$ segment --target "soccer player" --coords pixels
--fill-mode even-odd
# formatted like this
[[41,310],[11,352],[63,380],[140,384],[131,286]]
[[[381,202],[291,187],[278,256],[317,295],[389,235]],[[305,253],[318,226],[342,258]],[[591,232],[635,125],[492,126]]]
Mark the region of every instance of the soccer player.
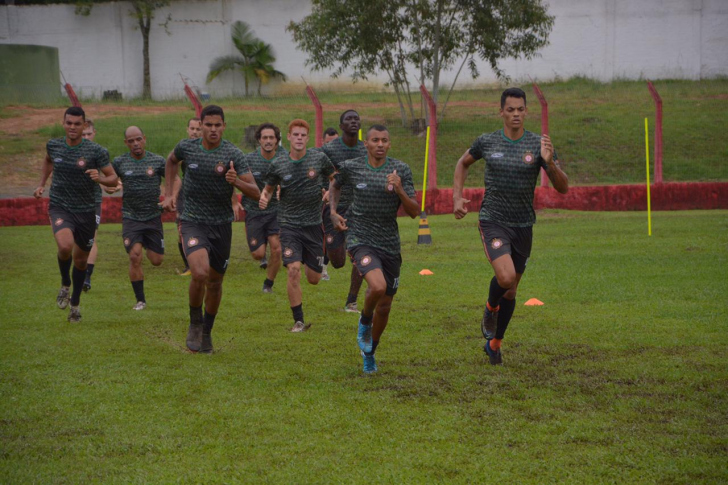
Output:
[[[107,150],[82,136],[86,120],[84,110],[78,106],[66,109],[63,119],[64,137],[48,141],[46,148],[47,153],[42,166],[40,182],[34,193],[35,198],[41,198],[48,178],[53,174],[50,193],[49,215],[58,249],[58,261],[61,277],[61,286],[56,301],[59,308],[64,309],[71,305],[67,320],[73,323],[81,321],[80,298],[86,275],[88,255],[93,245],[96,228],[96,185],[100,183],[110,188],[117,184],[117,178],[110,165]],[[69,300],[69,290],[72,284],[73,289]],[[69,275],[71,264],[74,271]]]
[[283,249],[282,258],[288,272],[287,291],[294,322],[291,332],[303,332],[312,326],[305,323],[302,304],[301,275],[301,265],[304,264],[306,277],[309,283],[315,285],[320,281],[324,254],[324,234],[321,215],[322,211],[321,189],[323,180],[331,179],[335,169],[328,157],[321,151],[306,151],[310,128],[306,120],[296,119],[289,123],[287,139],[290,143],[290,154],[276,158],[271,163],[266,180],[266,185],[261,194],[259,204],[260,209],[266,209],[276,186],[280,186],[280,200],[278,212],[278,222],[281,228],[280,238]]
[[[375,353],[387,324],[393,299],[398,289],[401,263],[400,243],[397,214],[400,205],[412,219],[419,215],[411,171],[407,163],[386,156],[392,144],[387,128],[376,124],[368,129],[366,139],[367,156],[345,161],[339,167],[338,172],[330,186],[330,216],[335,229],[346,232],[346,246],[357,269],[367,281],[368,288],[359,321],[357,341],[363,357],[363,371],[370,374],[377,371]],[[338,206],[343,190],[347,185],[354,188],[346,219],[338,210]]]
[[[129,256],[129,278],[137,301],[132,310],[142,310],[146,308],[146,302],[144,290],[144,276],[142,268],[142,249],[146,248],[147,257],[153,266],[158,266],[162,263],[164,255],[164,235],[159,204],[161,178],[165,175],[166,160],[162,157],[146,150],[146,138],[141,129],[135,126],[130,126],[124,132],[124,142],[129,149],[129,152],[116,158],[112,165],[115,172],[124,184],[122,215],[122,235],[125,248]],[[179,185],[180,180],[177,176],[174,184]]]
[[332,127],[329,127],[324,131],[323,136],[323,144],[330,143],[328,142],[332,141],[340,136],[339,135],[336,129]]
[[469,167],[480,158],[485,160],[485,193],[479,213],[479,227],[485,253],[495,273],[491,281],[480,329],[486,339],[484,349],[492,365],[502,364],[501,344],[515,308],[517,287],[525,270],[532,246],[532,227],[536,220],[533,204],[534,191],[540,169],[544,168],[555,189],[564,195],[568,190],[568,178],[560,168],[550,137],[544,134],[540,136],[524,129],[524,122],[527,114],[526,95],[520,88],[509,88],[502,93],[500,115],[503,121],[503,128],[495,132],[481,135],[461,157],[456,165],[453,188],[454,216],[459,220],[468,213],[467,203],[462,194]]
[[[181,184],[178,192],[175,196],[176,202],[177,217],[176,219],[179,237],[178,242],[178,249],[184,263],[184,268],[180,275],[183,276],[189,276],[191,273],[184,250],[181,233],[179,230],[180,226],[180,222],[179,215],[183,212],[184,206],[184,199],[181,193],[181,189],[182,185]],[[201,136],[201,123],[199,118],[195,117],[188,120],[187,129],[187,135],[188,139],[199,139]],[[187,166],[182,162],[181,166],[183,174]]]
[[[223,278],[229,262],[234,214],[230,202],[235,188],[241,190],[246,197],[259,198],[259,190],[240,150],[233,144],[222,138],[226,126],[223,109],[215,105],[208,105],[201,112],[202,139],[187,139],[180,141],[167,158],[165,176],[165,197],[163,208],[169,211],[175,211],[174,183],[180,161],[185,160],[187,167],[183,183],[184,210],[180,215],[180,230],[192,276],[189,288],[190,321],[186,343],[188,349],[193,352],[211,353],[213,349],[211,333],[221,300]],[[205,305],[204,316],[202,310],[203,299]]]
[[[281,257],[280,228],[277,220],[278,202],[276,197],[272,197],[265,210],[260,210],[258,200],[243,197],[243,206],[246,212],[245,222],[248,245],[253,258],[261,262],[266,257],[266,246],[270,246],[270,259],[266,264],[267,277],[264,282],[262,292],[271,293],[274,282],[281,265]],[[259,145],[259,149],[245,156],[245,160],[252,172],[258,187],[262,192],[265,186],[265,182],[272,160],[279,156],[288,157],[288,152],[278,145],[281,139],[280,129],[272,123],[263,123],[256,128],[255,137]]]
[[[367,156],[367,151],[363,142],[358,139],[361,122],[359,114],[354,110],[346,110],[340,116],[340,128],[343,135],[322,146],[321,149],[332,162],[337,170],[344,161]],[[323,218],[326,235],[326,255],[335,269],[342,268],[346,261],[346,249],[345,245],[346,233],[337,231],[332,224],[328,204],[324,208]],[[349,290],[344,308],[345,312],[359,313],[357,306],[358,295],[363,279],[358,270],[352,265]],[[344,218],[353,196],[353,187],[347,186],[342,189],[341,198],[338,202],[338,211]],[[328,198],[325,194],[324,199]]]

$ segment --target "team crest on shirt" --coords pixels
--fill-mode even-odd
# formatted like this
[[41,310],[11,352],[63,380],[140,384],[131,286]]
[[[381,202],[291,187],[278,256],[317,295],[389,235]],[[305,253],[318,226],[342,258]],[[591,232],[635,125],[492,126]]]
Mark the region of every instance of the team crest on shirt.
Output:
[[223,162],[218,162],[215,167],[215,172],[219,175],[223,175],[225,172],[225,166]]
[[130,241],[131,242],[129,238],[124,238],[123,242],[126,247],[127,247],[130,245]]
[[87,161],[85,160],[86,159],[82,157],[77,160],[77,166],[82,169],[86,168],[87,164]]
[[252,238],[250,239],[250,243],[252,246],[256,246],[258,241],[257,240],[256,238]]
[[495,238],[491,241],[491,245],[493,249],[499,249],[503,244],[503,243],[499,238]]
[[146,174],[151,177],[152,176],[154,175],[154,170],[151,166],[146,169]]
[[524,153],[523,158],[524,163],[528,164],[529,165],[533,164],[535,160],[535,158],[532,152],[528,151]]
[[187,247],[193,247],[197,245],[199,241],[198,240],[197,238],[192,237],[188,239]]
[[307,175],[310,179],[312,179],[316,177],[316,171],[312,168],[308,170]]
[[283,254],[287,257],[291,257],[293,254],[293,250],[290,248],[285,248]]
[[367,255],[361,259],[361,265],[364,267],[368,266],[371,262],[372,261],[371,256]]
[[57,218],[55,221],[55,226],[59,226],[63,224],[64,220],[61,218]]

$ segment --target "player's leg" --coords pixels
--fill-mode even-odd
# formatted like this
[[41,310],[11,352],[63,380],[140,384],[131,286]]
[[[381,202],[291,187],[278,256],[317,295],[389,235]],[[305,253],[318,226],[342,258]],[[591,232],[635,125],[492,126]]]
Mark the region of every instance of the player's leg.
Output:
[[363,280],[363,278],[359,272],[356,268],[352,267],[350,278],[350,286],[345,306],[345,311],[351,313],[359,313],[357,306],[357,302],[358,296]]
[[313,285],[317,285],[321,280],[323,268],[324,255],[325,247],[324,243],[325,237],[324,228],[320,225],[303,228],[303,236],[302,261],[305,266],[305,274],[308,282]]
[[73,323],[80,322],[81,316],[79,308],[81,295],[86,275],[88,256],[94,242],[94,234],[96,230],[96,217],[94,213],[89,213],[85,214],[73,214],[72,217],[74,226],[73,233],[74,244],[73,253],[72,288],[70,300],[70,309],[68,317],[68,321]]
[[177,219],[176,224],[177,222],[178,236],[179,234],[178,242],[178,246],[179,252],[184,264],[184,268],[180,275],[185,276],[189,276],[191,274],[184,248],[184,244],[180,227],[181,220]]
[[88,257],[87,266],[87,271],[85,280],[83,286],[83,291],[88,292],[91,288],[91,277],[93,273],[95,266],[95,262],[97,258],[98,254],[98,246],[97,242],[98,232],[97,230],[94,235],[94,243]]
[[213,353],[213,348],[211,334],[222,297],[222,287],[224,274],[227,268],[230,256],[232,236],[232,224],[223,224],[210,227],[210,234],[209,273],[206,285],[204,320],[201,341],[200,353]]
[[136,310],[142,310],[146,304],[143,285],[144,285],[144,278],[142,266],[143,254],[143,247],[141,242],[135,242],[128,248],[129,264],[129,277],[135,296],[136,303],[133,309]]
[[512,249],[510,244],[515,234],[508,228],[485,221],[480,221],[479,228],[485,254],[495,273],[490,282],[487,299],[481,324],[481,330],[486,340],[493,338],[496,329],[499,309],[499,302],[503,295],[515,282],[515,270],[511,256]]
[[72,283],[71,278],[71,267],[73,263],[72,257],[74,244],[73,234],[71,228],[63,228],[54,233],[54,237],[57,245],[57,255],[58,265],[61,277],[61,287],[58,293],[56,302],[59,309],[64,309],[68,307],[70,296],[70,288]]
[[190,252],[188,247],[186,255],[191,274],[191,278],[188,295],[189,295],[190,321],[186,343],[189,350],[193,352],[199,352],[201,345],[202,333],[204,320],[202,312],[202,304],[204,300],[206,283],[209,277],[210,270],[208,250],[204,247],[197,250]]
[[263,290],[265,292],[272,292],[272,288],[276,277],[280,269],[282,256],[280,239],[279,235],[276,234],[268,236],[268,244],[270,248],[270,258],[268,262],[266,278]]

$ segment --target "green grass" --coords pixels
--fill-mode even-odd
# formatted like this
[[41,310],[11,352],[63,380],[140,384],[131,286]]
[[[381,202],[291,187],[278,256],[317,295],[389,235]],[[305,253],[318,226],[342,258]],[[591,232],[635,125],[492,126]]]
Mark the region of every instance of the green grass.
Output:
[[[388,328],[377,353],[380,373],[363,377],[355,339],[356,317],[341,311],[348,286],[348,271],[332,271],[332,281],[304,287],[304,308],[313,329],[297,336],[286,331],[292,325],[282,272],[271,296],[260,293],[264,276],[244,247],[244,225],[234,225],[233,253],[214,334],[218,352],[210,357],[183,352],[187,321],[187,279],[175,274],[180,265],[172,225],[166,224],[168,255],[160,269],[145,264],[148,310],[136,313],[118,224],[100,226],[100,255],[91,292],[82,296],[83,323],[71,326],[54,304],[59,279],[50,227],[0,228],[2,244],[0,399],[0,483],[320,482],[683,483],[718,483],[728,481],[728,278],[728,211],[654,212],[652,237],[648,238],[645,213],[588,213],[550,211],[539,214],[532,257],[519,291],[518,307],[504,343],[504,367],[490,367],[483,353],[479,322],[491,271],[482,252],[474,214],[459,222],[450,216],[430,217],[434,245],[416,246],[418,221],[400,218],[404,265]],[[521,306],[531,296],[546,302],[541,308]],[[417,273],[424,267],[435,273],[425,278]]]

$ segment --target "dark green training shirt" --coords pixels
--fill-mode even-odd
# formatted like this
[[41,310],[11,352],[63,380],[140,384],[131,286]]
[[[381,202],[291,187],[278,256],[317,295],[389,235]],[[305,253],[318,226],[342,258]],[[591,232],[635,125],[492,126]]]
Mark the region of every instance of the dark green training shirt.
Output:
[[123,218],[139,221],[147,221],[160,216],[159,200],[161,180],[165,173],[166,160],[162,157],[151,152],[147,151],[141,160],[136,160],[129,152],[114,159],[113,168],[123,183],[123,199],[122,214]]
[[202,145],[202,138],[198,139],[185,139],[179,142],[174,150],[175,157],[186,162],[187,167],[184,178],[183,185],[184,208],[180,216],[181,220],[196,222],[211,225],[230,223],[235,219],[231,204],[231,200],[234,189],[225,179],[231,160],[238,175],[243,175],[250,171],[245,161],[243,152],[227,140],[223,140],[217,148],[208,151]]
[[336,184],[342,187],[350,186],[353,190],[353,200],[346,215],[348,228],[347,235],[347,248],[363,245],[375,247],[393,255],[400,254],[400,240],[397,219],[397,213],[401,203],[399,196],[393,191],[388,190],[387,176],[396,170],[401,179],[402,186],[408,197],[415,197],[412,173],[408,165],[402,161],[388,157],[384,165],[378,168],[371,167],[368,162],[368,157],[361,157],[343,162],[336,177]]
[[[272,160],[278,157],[287,157],[289,152],[284,148],[279,146],[276,151],[274,158],[268,161],[262,156],[260,147],[255,151],[245,155],[245,161],[249,166],[258,187],[262,191],[266,184],[266,179]],[[248,214],[255,215],[273,213],[278,212],[278,200],[274,193],[265,210],[259,209],[259,201],[248,198],[243,196],[242,201],[243,206]]]
[[274,187],[280,185],[280,201],[278,213],[278,221],[281,226],[298,227],[304,227],[322,224],[322,195],[321,188],[325,180],[335,172],[334,166],[325,154],[319,151],[308,151],[302,159],[295,161],[286,156],[276,158],[271,164],[265,183]]
[[[363,142],[358,140],[355,147],[349,147],[343,143],[343,137],[339,137],[320,147],[321,149],[329,158],[338,171],[342,163],[351,159],[367,156],[367,151]],[[337,209],[342,212],[350,205],[353,198],[353,190],[351,186],[342,187],[341,197]]]
[[67,145],[65,138],[50,139],[46,147],[47,153],[53,164],[53,174],[50,192],[50,206],[62,208],[72,213],[80,213],[95,212],[98,185],[84,172],[89,169],[101,169],[109,165],[109,156],[107,150],[94,142],[84,139],[79,145],[72,147]]
[[[474,159],[485,159],[486,165],[484,178],[485,192],[479,215],[479,220],[495,222],[508,227],[530,227],[537,221],[533,207],[534,192],[540,168],[548,168],[540,154],[541,136],[528,131],[518,140],[510,140],[504,134],[502,129],[489,134],[483,134],[475,140],[469,151]],[[554,152],[554,160],[558,159]]]

